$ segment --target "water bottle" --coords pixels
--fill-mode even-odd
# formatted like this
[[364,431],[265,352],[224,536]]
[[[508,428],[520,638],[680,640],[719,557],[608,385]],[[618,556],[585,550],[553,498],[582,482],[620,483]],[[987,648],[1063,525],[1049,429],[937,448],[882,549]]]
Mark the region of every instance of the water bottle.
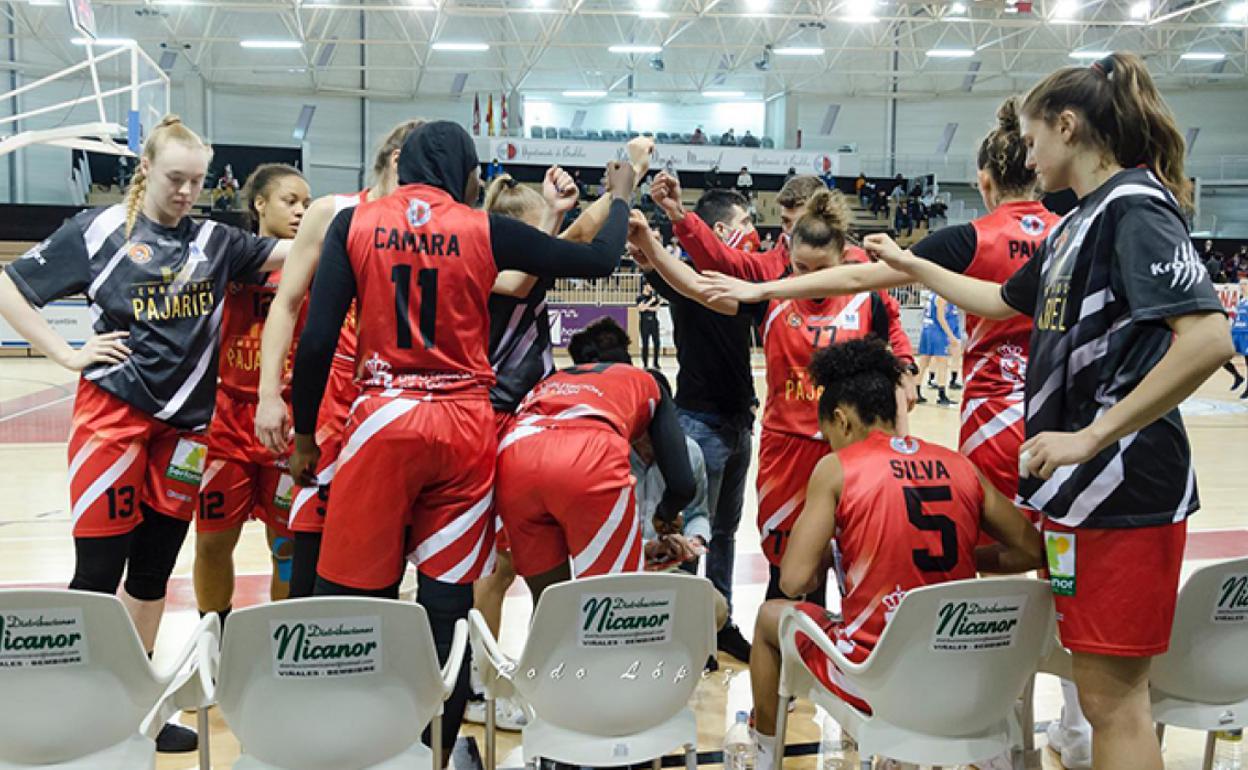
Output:
[[853,767],[849,759],[850,742],[839,724],[825,712],[819,709],[819,721],[821,734],[820,741],[820,754],[822,758],[821,770],[847,770]]
[[748,723],[749,716],[746,711],[737,711],[735,721],[725,733],[723,745],[724,770],[753,770],[755,762],[755,746]]
[[1243,770],[1243,730],[1229,730],[1215,732],[1216,744],[1216,750],[1213,765],[1214,770]]

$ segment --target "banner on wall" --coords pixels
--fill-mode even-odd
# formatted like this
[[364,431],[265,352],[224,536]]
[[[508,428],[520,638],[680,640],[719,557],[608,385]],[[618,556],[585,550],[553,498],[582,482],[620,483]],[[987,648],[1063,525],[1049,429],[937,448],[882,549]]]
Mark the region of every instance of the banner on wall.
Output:
[[628,306],[601,306],[589,304],[573,304],[551,303],[548,307],[550,320],[551,340],[555,347],[566,348],[572,336],[599,318],[609,317],[616,321],[623,328],[628,329]]
[[[69,298],[48,303],[44,308],[40,309],[40,313],[49,324],[54,329],[75,348],[81,347],[94,334],[90,310],[86,298]],[[29,349],[31,345],[5,321],[0,318],[0,348]]]
[[[837,155],[820,152],[703,145],[668,145],[658,144],[650,165],[652,169],[662,168],[670,161],[677,171],[707,171],[717,166],[722,173],[734,173],[744,166],[754,173],[786,174],[791,167],[799,174],[837,175],[839,163]],[[546,166],[557,164],[561,165],[598,167],[617,160],[626,160],[626,151],[620,144],[613,142],[587,142],[509,138],[489,141],[488,152],[481,157],[496,157],[505,163]]]

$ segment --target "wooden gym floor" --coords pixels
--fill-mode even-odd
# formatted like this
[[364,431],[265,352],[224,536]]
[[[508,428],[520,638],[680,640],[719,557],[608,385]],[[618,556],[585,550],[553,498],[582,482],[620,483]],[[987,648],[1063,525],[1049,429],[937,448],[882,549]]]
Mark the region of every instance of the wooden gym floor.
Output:
[[[0,490],[0,498],[11,502],[0,511],[0,586],[65,586],[72,573],[73,559],[68,516],[65,449],[76,377],[43,359],[8,357],[0,359]],[[1219,371],[1184,407],[1196,458],[1203,509],[1192,521],[1185,567],[1187,571],[1209,561],[1248,555],[1248,478],[1244,473],[1248,444],[1248,403],[1228,391],[1228,375]],[[701,751],[717,750],[734,712],[751,707],[747,665],[722,655],[720,671],[704,678],[695,697]],[[755,502],[751,479],[738,542],[735,618],[748,639],[766,582],[766,567],[759,550],[753,513]],[[178,561],[157,654],[171,654],[197,618],[190,574],[194,549],[189,537]],[[267,599],[268,559],[262,528],[248,523],[236,555],[239,578],[234,606],[247,606]],[[923,405],[911,417],[915,435],[956,447],[957,409]],[[517,584],[506,601],[502,644],[509,653],[520,652],[531,606],[526,590]],[[1200,766],[1203,735],[1173,728],[1167,737],[1166,766],[1175,770],[1194,770]],[[213,768],[228,768],[237,756],[237,744],[216,710],[212,712]],[[817,742],[820,734],[809,704],[800,702],[790,723],[789,744]],[[1060,692],[1054,679],[1043,675],[1038,686],[1036,714],[1038,723],[1057,718],[1060,708]],[[518,734],[500,733],[499,757],[501,767],[520,767]],[[160,770],[178,770],[196,767],[196,756],[162,756],[157,763]],[[823,768],[817,754],[789,759],[788,768]],[[1061,768],[1054,754],[1044,752],[1044,768]],[[755,358],[758,392],[763,393],[761,359]],[[481,741],[482,729],[466,725],[464,733]],[[194,715],[182,715],[186,724],[194,725]],[[675,360],[668,358],[664,367],[674,371]]]

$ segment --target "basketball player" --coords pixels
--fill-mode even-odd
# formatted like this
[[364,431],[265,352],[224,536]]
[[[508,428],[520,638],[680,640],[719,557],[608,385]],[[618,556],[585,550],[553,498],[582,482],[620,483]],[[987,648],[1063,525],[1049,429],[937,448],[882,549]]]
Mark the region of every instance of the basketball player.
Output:
[[[495,379],[488,360],[488,297],[500,269],[513,269],[537,276],[601,277],[612,273],[622,252],[634,176],[631,166],[612,163],[606,174],[613,199],[606,225],[590,245],[556,239],[515,220],[469,208],[480,192],[479,166],[472,138],[457,124],[443,121],[423,124],[406,138],[399,159],[399,188],[391,195],[339,212],[326,235],[307,320],[296,357],[292,398],[295,434],[291,473],[299,485],[312,485],[319,452],[314,432],[339,330],[353,299],[358,302],[361,397],[353,407],[330,495],[322,551],[318,562],[316,594],[396,595],[408,554],[419,569],[418,599],[428,610],[441,660],[449,655],[455,621],[466,616],[472,604],[472,582],[488,569],[493,557],[494,528],[491,501],[497,441],[496,426],[487,391]],[[447,758],[460,724],[468,687],[465,666],[442,723]]]
[[[244,523],[253,516],[264,521],[273,564],[270,595],[273,600],[285,599],[288,594],[292,539],[287,523],[293,487],[284,459],[269,452],[255,437],[254,420],[257,398],[261,329],[277,288],[279,273],[270,273],[253,282],[230,282],[223,312],[220,377],[214,414],[207,437],[207,453],[198,496],[194,574],[197,601],[200,613],[218,612],[223,624],[229,615],[234,588],[234,551]],[[297,169],[282,164],[264,164],[255,169],[242,188],[249,220],[261,236],[293,240],[310,199],[310,187]]]
[[[418,119],[397,124],[382,141],[374,158],[371,187],[353,195],[329,195],[316,200],[306,211],[262,331],[260,376],[255,424],[258,441],[277,456],[287,454],[292,421],[287,403],[283,398],[293,338],[321,255],[322,244],[332,218],[343,209],[388,195],[397,185],[397,162],[403,141],[422,121]],[[294,538],[289,595],[295,598],[312,595],[329,487],[349,410],[360,392],[356,382],[356,315],[353,308],[341,329],[326,392],[317,421],[317,442],[321,449],[321,461],[316,470],[320,483],[296,490],[288,520]]]
[[[1236,352],[1244,357],[1246,368],[1248,368],[1248,278],[1241,278],[1239,285],[1239,298],[1235,310],[1231,330],[1233,342]],[[1238,389],[1239,385],[1244,382],[1244,378],[1234,368],[1234,363],[1227,362],[1236,378],[1232,390]],[[1240,398],[1248,400],[1248,387],[1246,387]]]
[[[767,390],[759,448],[758,495],[758,522],[764,554],[770,565],[769,598],[780,598],[779,565],[793,525],[803,503],[807,480],[818,461],[831,450],[819,430],[815,387],[806,371],[813,352],[836,341],[874,335],[887,341],[892,324],[900,325],[895,304],[879,293],[865,292],[854,296],[742,306],[732,300],[707,304],[713,309],[730,314],[746,310],[761,326],[767,373]],[[795,274],[824,270],[841,265],[851,214],[840,193],[822,189],[813,195],[792,228],[791,264]],[[630,239],[672,287],[689,297],[707,302],[693,269],[662,252],[647,230],[639,225],[630,231]],[[912,362],[910,345],[903,332],[895,346],[898,356]],[[818,586],[810,600],[823,604],[824,586]]]
[[948,375],[951,347],[958,345],[960,334],[956,329],[957,321],[957,309],[935,293],[931,292],[924,314],[919,346],[918,365],[918,403],[927,402],[922,393],[923,384],[932,385],[927,379],[929,367],[933,367],[939,396],[936,404],[943,406],[953,405],[946,392],[945,384]]
[[[0,275],[0,313],[33,347],[68,369],[83,372],[75,402],[69,449],[70,494],[76,561],[70,588],[115,594],[126,573],[123,598],[146,650],[153,649],[164,605],[167,582],[193,515],[205,452],[201,435],[211,419],[215,396],[221,313],[229,281],[247,280],[260,271],[279,269],[290,245],[214,222],[196,222],[189,215],[202,190],[212,150],[176,116],[166,116],[148,137],[124,204],[80,212]],[[89,299],[96,334],[80,349],[74,351],[36,310],[50,301],[83,292]],[[171,723],[160,733],[158,749],[188,751],[197,747],[194,732]]]
[[1026,477],[1020,481],[1021,502],[1042,512],[1062,641],[1074,654],[1074,677],[1081,705],[1093,729],[1093,766],[1101,770],[1162,770],[1162,756],[1152,728],[1148,683],[1150,660],[1168,648],[1188,519],[1199,507],[1194,468],[1178,405],[1234,354],[1222,307],[1193,248],[1182,212],[1191,202],[1191,183],[1183,172],[1184,142],[1144,63],[1135,55],[1114,53],[1090,66],[1059,69],[1030,91],[1020,109],[1029,162],[1044,190],[1073,189],[1080,199],[1075,209],[1049,234],[1040,252],[1004,284],[965,277],[891,247],[884,239],[868,238],[868,248],[972,313],[1001,320],[1020,313],[1034,317],[1026,392],[1026,441],[1022,446]]
[[659,383],[658,375],[632,366],[627,333],[610,318],[602,318],[574,336],[568,347],[575,367],[557,372],[537,385],[520,406],[513,429],[498,445],[497,507],[510,538],[516,571],[528,582],[535,603],[547,586],[573,578],[640,570],[644,567],[642,527],[637,514],[629,446],[647,436],[666,488],[654,518],[657,532],[679,534],[678,515],[694,497],[695,486],[684,438],[670,395]]
[[[843,596],[841,617],[810,601],[797,604],[798,609],[812,617],[851,662],[866,661],[906,592],[919,587],[975,577],[977,569],[1001,573],[1031,570],[1043,565],[1043,540],[1027,519],[958,452],[896,432],[897,403],[893,395],[902,375],[902,365],[879,340],[854,340],[817,351],[810,362],[810,374],[821,392],[818,403],[819,424],[833,452],[819,461],[809,479],[808,490],[780,568],[782,591],[795,596],[814,590],[829,570],[835,567]],[[793,601],[770,599],[759,609],[750,668],[758,748],[756,770],[770,770],[779,748],[774,739],[780,668],[779,618]],[[798,645],[806,666],[825,687],[859,710],[870,713],[870,707],[829,658],[811,640],[799,636]],[[982,526],[1001,544],[976,548]],[[914,525],[916,501],[920,517],[940,524],[939,530]]]

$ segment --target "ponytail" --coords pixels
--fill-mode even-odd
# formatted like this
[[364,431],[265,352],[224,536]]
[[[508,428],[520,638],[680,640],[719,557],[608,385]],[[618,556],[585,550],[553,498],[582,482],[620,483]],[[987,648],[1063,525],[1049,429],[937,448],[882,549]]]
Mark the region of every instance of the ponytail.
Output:
[[841,192],[824,188],[814,193],[806,203],[805,211],[795,224],[792,235],[794,245],[800,244],[815,248],[833,247],[838,255],[842,251],[849,236],[849,228],[852,221],[852,214]]
[[496,176],[489,186],[484,199],[484,209],[488,212],[531,223],[535,215],[539,221],[547,206],[545,199],[533,188],[520,184],[515,178],[507,174]]
[[1193,202],[1192,185],[1184,170],[1185,144],[1171,111],[1162,98],[1142,59],[1131,53],[1114,53],[1088,67],[1071,67],[1058,70],[1032,89],[1023,102],[1023,113],[1030,118],[1041,118],[1051,124],[1064,109],[1077,109],[1086,125],[1077,139],[1099,148],[1123,167],[1147,166],[1174,195],[1182,209],[1191,210]]
[[[167,142],[176,141],[188,146],[203,149],[211,158],[212,150],[198,135],[185,125],[177,115],[169,114],[164,117],[143,143],[142,156],[148,160],[149,164],[155,161],[160,150]],[[126,238],[130,237],[138,216],[142,209],[147,185],[147,176],[140,162],[125,196],[126,216]]]
[[977,156],[977,167],[988,172],[1002,193],[1010,197],[1032,195],[1035,183],[1035,173],[1026,166],[1027,151],[1021,136],[1018,98],[1013,96],[1006,99],[999,107],[996,114],[997,126],[982,139]]

